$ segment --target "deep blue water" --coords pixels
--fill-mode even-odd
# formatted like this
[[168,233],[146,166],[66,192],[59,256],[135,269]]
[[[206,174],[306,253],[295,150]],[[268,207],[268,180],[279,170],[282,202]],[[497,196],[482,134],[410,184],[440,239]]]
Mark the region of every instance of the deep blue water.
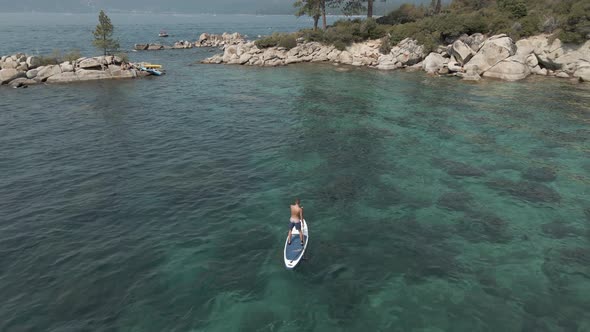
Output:
[[[197,61],[212,54],[209,49],[130,53],[132,59],[164,64],[168,74],[159,78],[0,90],[0,331],[589,331],[590,322],[590,86],[553,79],[534,79],[513,83],[487,80],[476,84],[406,72],[386,72],[329,65],[304,65],[276,68],[201,65]],[[123,46],[159,39],[153,35],[165,28],[176,39],[196,39],[201,32],[237,31],[253,36],[274,31],[292,31],[311,23],[295,17],[112,15]],[[91,56],[90,32],[95,24],[94,16],[0,14],[0,54],[20,51],[45,53],[76,48]],[[301,197],[310,229],[309,257],[293,272],[283,268],[282,251],[287,229],[288,205],[296,196]]]

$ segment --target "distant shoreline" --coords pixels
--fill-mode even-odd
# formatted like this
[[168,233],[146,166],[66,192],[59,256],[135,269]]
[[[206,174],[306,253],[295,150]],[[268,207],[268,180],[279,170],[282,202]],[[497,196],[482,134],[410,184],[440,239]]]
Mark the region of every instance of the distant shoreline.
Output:
[[[245,13],[192,13],[170,12],[161,12],[139,11],[109,11],[110,15],[159,15],[166,16],[164,15],[177,16],[188,16],[186,17],[195,16],[251,16],[255,17],[260,16],[280,16],[293,17],[296,15],[290,14],[267,14]],[[71,12],[54,12],[32,11],[13,11],[15,12],[8,11],[0,12],[0,16],[8,14],[11,15],[17,14],[30,15],[46,14],[55,15],[89,15],[96,16],[96,12],[89,11]],[[364,18],[364,15],[353,15],[349,16],[341,14],[327,14],[326,17],[337,18]],[[299,19],[312,21],[312,18],[308,17],[300,17]],[[382,15],[374,15],[375,19]]]

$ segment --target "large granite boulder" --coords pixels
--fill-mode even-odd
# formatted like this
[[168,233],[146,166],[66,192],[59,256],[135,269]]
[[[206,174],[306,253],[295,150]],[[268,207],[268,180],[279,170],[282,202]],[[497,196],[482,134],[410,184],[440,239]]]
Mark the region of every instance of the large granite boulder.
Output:
[[228,63],[234,59],[239,59],[239,57],[237,53],[238,49],[238,47],[234,45],[232,45],[225,48],[223,56],[223,62]]
[[173,47],[175,49],[188,49],[193,48],[193,44],[191,42],[182,40],[175,42],[175,43]]
[[422,63],[422,69],[428,73],[430,74],[434,74],[438,72],[444,67],[445,63],[445,59],[441,54],[432,52],[426,57]]
[[39,70],[38,68],[34,68],[36,69],[31,69],[26,72],[26,77],[29,79],[34,79],[36,77]]
[[537,57],[533,54],[529,54],[526,59],[526,63],[530,68],[534,68],[538,66],[539,65]]
[[126,70],[121,69],[120,66],[113,64],[108,67],[108,73],[109,71],[111,77],[116,79],[123,78],[135,78],[137,77],[137,73],[136,71],[132,69]]
[[243,54],[239,56],[238,61],[239,64],[245,64],[249,62],[253,55],[249,53],[243,53]]
[[485,41],[478,53],[474,55],[470,61],[465,65],[465,69],[469,71],[469,68],[475,68],[480,75],[500,62],[512,56],[516,53],[516,47],[511,38],[504,34],[491,37]]
[[23,71],[24,72],[28,71],[28,69],[29,69],[27,64],[25,63],[27,62],[23,62],[19,63],[19,64],[16,69],[19,71]]
[[523,79],[530,75],[531,71],[528,65],[519,61],[513,57],[506,59],[501,61],[483,73],[483,77],[488,77],[511,81],[514,81]]
[[473,51],[471,47],[470,47],[462,41],[460,40],[456,40],[452,45],[451,49],[451,53],[458,62],[462,65],[463,65],[469,61],[473,56],[475,52]]
[[26,63],[27,57],[25,54],[21,53],[17,54],[17,62],[20,63]]
[[226,32],[221,35],[202,33],[199,38],[199,40],[194,43],[196,47],[217,47],[229,45],[235,45],[245,43],[244,37],[237,33],[228,33]]
[[574,77],[578,78],[583,81],[586,82],[590,82],[590,64],[587,66],[581,67],[577,68],[577,69],[574,74]]
[[385,55],[381,55],[378,59],[378,62],[376,66],[377,69],[384,70],[393,70],[397,69],[401,67],[401,64],[398,63],[396,58],[391,54],[383,54]]
[[353,60],[352,54],[349,52],[345,50],[341,52],[338,58],[338,62],[345,64],[352,64]]
[[464,80],[469,81],[477,81],[481,80],[481,77],[479,73],[479,69],[478,69],[477,65],[473,65],[464,69],[466,70],[462,72],[457,72],[456,75]]
[[549,36],[543,35],[528,38],[526,42],[531,44],[533,48],[533,52],[536,56],[540,65],[544,68],[551,70],[560,70],[563,64],[555,60],[560,57],[565,53],[562,47],[562,42],[558,39],[551,40]]
[[392,48],[391,52],[399,63],[403,66],[410,66],[422,61],[426,55],[424,53],[424,49],[423,45],[418,44],[417,40],[406,38]]
[[109,71],[95,70],[90,70],[80,69],[75,71],[75,73],[78,79],[78,80],[83,81],[96,80],[113,78]]
[[22,78],[17,78],[13,80],[9,83],[10,86],[14,88],[25,87],[32,85],[38,84],[38,82],[34,80],[25,78],[26,77],[20,77]]
[[159,44],[149,44],[147,50],[163,50],[164,48],[164,46]]
[[5,69],[1,69],[0,72],[0,85],[8,83],[11,81],[20,77],[25,77],[25,73],[21,71],[19,71],[13,68],[9,68]]
[[74,82],[79,80],[77,74],[73,72],[63,72],[65,73],[60,73],[56,75],[51,76],[47,78],[46,82],[51,83],[67,83]]
[[486,40],[486,36],[480,33],[475,33],[465,38],[460,39],[472,49],[474,53],[478,52],[481,47],[485,41]]
[[103,59],[97,58],[85,58],[77,63],[77,67],[83,69],[98,69],[102,68],[104,62]]
[[328,61],[334,62],[338,62],[338,61],[341,51],[335,48],[328,54]]
[[567,73],[563,71],[559,71],[555,73],[555,77],[562,78],[570,78],[570,75]]
[[207,33],[202,33],[199,37],[198,43],[199,41],[199,43],[208,39],[209,39],[209,34]]
[[38,70],[37,74],[35,78],[35,79],[39,81],[45,81],[50,77],[62,73],[61,69],[59,65],[47,65],[49,66],[39,67]]
[[19,64],[16,60],[11,57],[7,57],[0,65],[0,69],[15,69],[17,68]]
[[27,58],[26,62],[30,70],[38,67],[41,65],[41,61],[39,57],[35,56],[31,56]]
[[73,65],[68,61],[67,61],[60,64],[60,68],[62,72],[73,72],[74,70],[74,65]]

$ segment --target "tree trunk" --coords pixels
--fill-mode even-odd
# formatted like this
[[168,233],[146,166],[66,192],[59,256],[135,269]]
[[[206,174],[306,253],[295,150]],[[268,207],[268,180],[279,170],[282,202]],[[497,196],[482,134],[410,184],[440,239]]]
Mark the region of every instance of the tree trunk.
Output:
[[367,18],[372,18],[373,14],[373,6],[374,0],[367,0]]
[[322,16],[322,20],[323,30],[325,30],[327,29],[326,14],[326,0],[320,0]]
[[313,16],[314,24],[314,30],[317,30],[318,28],[319,21],[320,17],[320,15],[315,15]]
[[435,9],[435,13],[437,14],[441,12],[441,6],[442,8],[441,1],[442,0],[437,0],[436,6]]

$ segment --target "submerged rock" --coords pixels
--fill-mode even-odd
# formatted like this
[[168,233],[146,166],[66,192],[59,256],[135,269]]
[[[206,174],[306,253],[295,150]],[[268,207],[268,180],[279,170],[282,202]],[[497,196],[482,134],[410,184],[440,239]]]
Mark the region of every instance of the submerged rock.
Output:
[[541,225],[542,232],[547,235],[553,238],[560,239],[567,237],[573,236],[577,236],[581,232],[576,228],[564,222],[558,220],[554,220],[554,221]]
[[546,182],[550,182],[555,180],[557,176],[555,171],[548,167],[540,167],[538,168],[528,168],[523,174],[523,178],[534,181]]
[[453,211],[469,211],[472,205],[473,197],[469,193],[465,192],[449,192],[441,195],[437,201],[437,206],[446,209]]
[[560,195],[553,189],[542,184],[534,182],[522,181],[515,182],[507,179],[496,179],[486,182],[486,185],[490,188],[505,193],[509,194],[514,197],[533,203],[559,203],[561,199]]
[[508,230],[508,222],[492,213],[484,211],[468,211],[462,219],[458,223],[456,229],[458,234],[471,242],[482,242],[484,241],[496,243],[505,243],[510,241],[513,237]]
[[431,162],[434,165],[446,171],[448,175],[459,176],[472,176],[477,177],[485,175],[485,172],[481,169],[466,164],[461,162],[458,162],[442,158],[433,158]]

